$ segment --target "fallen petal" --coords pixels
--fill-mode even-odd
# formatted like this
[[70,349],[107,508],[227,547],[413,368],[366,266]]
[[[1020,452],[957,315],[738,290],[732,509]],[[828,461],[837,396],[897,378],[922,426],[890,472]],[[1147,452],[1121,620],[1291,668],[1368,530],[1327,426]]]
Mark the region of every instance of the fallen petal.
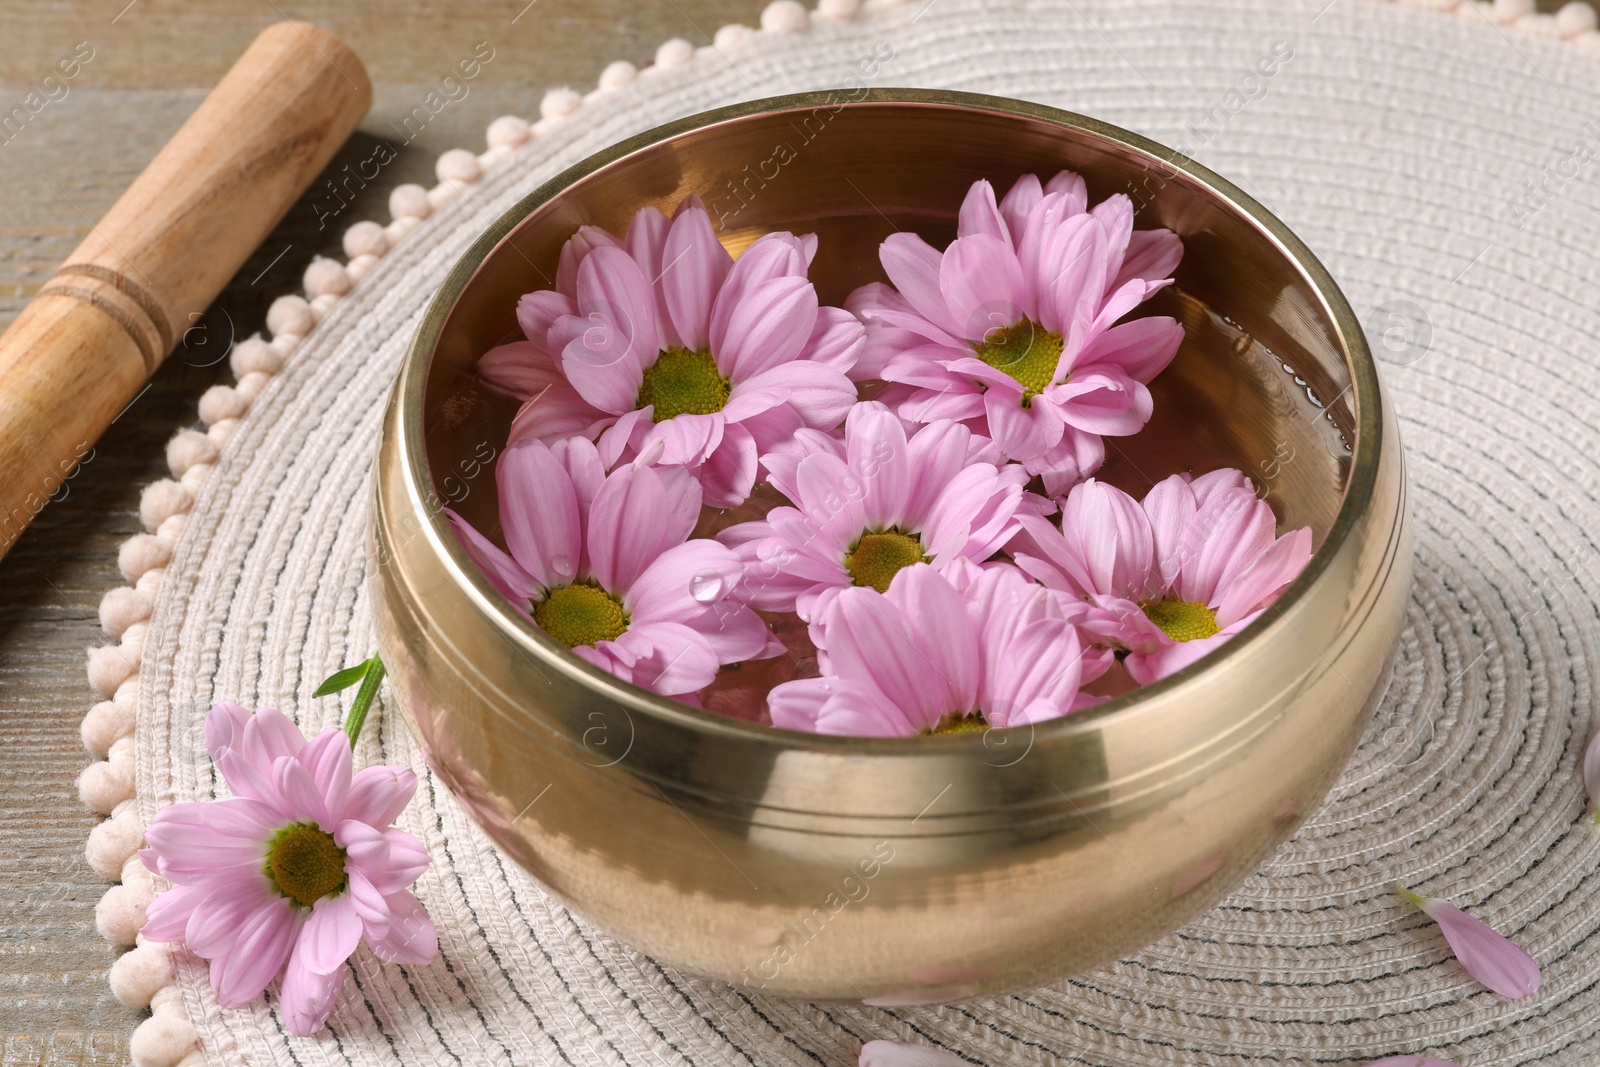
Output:
[[857,1067],[969,1067],[968,1062],[945,1050],[922,1045],[881,1040],[866,1042],[861,1051]]
[[1437,922],[1457,958],[1471,975],[1489,989],[1511,999],[1520,999],[1530,996],[1539,989],[1541,978],[1538,963],[1524,950],[1482,922],[1468,915],[1447,901],[1437,898],[1424,898],[1403,887],[1396,887],[1401,896],[1421,909]]
[[1586,749],[1582,766],[1582,771],[1585,789],[1589,800],[1588,814],[1598,827],[1600,824],[1600,732],[1597,732],[1591,739]]

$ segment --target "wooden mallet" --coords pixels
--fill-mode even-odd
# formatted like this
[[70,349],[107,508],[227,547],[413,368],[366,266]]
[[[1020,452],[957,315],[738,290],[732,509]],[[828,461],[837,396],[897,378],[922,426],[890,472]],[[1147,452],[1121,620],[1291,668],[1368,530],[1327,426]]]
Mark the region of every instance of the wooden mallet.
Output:
[[286,22],[265,28],[205,100],[0,337],[0,556],[9,548],[193,324],[190,317],[208,306],[346,140],[371,105],[371,82],[361,61],[338,37],[310,24]]

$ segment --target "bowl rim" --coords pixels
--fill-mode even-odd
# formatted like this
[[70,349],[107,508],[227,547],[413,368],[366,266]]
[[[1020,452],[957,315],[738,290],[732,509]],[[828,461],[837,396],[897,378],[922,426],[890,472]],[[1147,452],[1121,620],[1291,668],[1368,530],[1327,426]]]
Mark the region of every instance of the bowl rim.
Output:
[[1255,198],[1207,167],[1151,139],[1091,117],[1028,101],[963,91],[884,86],[867,90],[820,90],[750,100],[694,114],[648,129],[591,155],[540,184],[490,224],[458,258],[431,299],[403,357],[392,400],[400,409],[393,423],[402,484],[411,507],[423,515],[421,530],[456,588],[541,667],[556,669],[603,697],[669,724],[727,740],[767,742],[828,754],[901,754],[983,747],[988,733],[886,738],[809,733],[731,717],[685,705],[626,682],[582,660],[519,614],[471,563],[439,507],[427,505],[433,485],[424,443],[423,412],[432,355],[449,314],[488,256],[537,209],[584,178],[668,141],[758,115],[828,107],[930,107],[985,112],[1046,122],[1098,138],[1187,177],[1241,213],[1305,279],[1323,308],[1348,368],[1355,422],[1349,471],[1335,519],[1304,570],[1261,615],[1217,649],[1171,675],[1087,709],[1039,723],[1001,729],[1008,735],[1029,731],[1030,744],[1097,729],[1155,697],[1195,682],[1238,656],[1316,584],[1371,506],[1384,446],[1384,403],[1377,369],[1358,319],[1330,272],[1300,238]]

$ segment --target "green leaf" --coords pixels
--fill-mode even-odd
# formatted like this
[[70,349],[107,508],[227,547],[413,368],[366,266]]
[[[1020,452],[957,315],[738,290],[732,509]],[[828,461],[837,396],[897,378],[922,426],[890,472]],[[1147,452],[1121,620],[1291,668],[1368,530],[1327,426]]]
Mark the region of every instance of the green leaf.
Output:
[[314,692],[313,697],[318,698],[339,692],[362,681],[376,659],[371,658],[355,666],[340,670],[325,680]]

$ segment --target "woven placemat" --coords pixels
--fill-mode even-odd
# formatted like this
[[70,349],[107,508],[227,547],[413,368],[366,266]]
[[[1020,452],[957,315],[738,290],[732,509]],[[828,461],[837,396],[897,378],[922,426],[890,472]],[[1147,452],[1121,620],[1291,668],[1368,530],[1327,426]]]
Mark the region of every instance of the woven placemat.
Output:
[[[181,1056],[193,1026],[201,1058],[217,1064],[848,1064],[871,1037],[938,1043],[979,1064],[1356,1064],[1387,1054],[1429,1052],[1473,1066],[1600,1061],[1600,839],[1583,830],[1579,757],[1598,716],[1589,664],[1600,661],[1600,499],[1600,267],[1600,190],[1595,183],[1600,53],[1541,36],[1600,40],[1582,13],[1506,26],[1520,6],[1461,6],[1455,17],[1352,0],[1046,0],[1016,5],[959,0],[866,5],[830,0],[817,14],[775,3],[758,29],[722,28],[706,48],[670,41],[649,70],[613,64],[593,94],[550,93],[538,123],[497,122],[488,153],[442,157],[439,189],[397,193],[395,224],[352,232],[350,265],[312,265],[310,296],[274,307],[274,342],[251,341],[235,357],[241,385],[209,394],[201,412],[213,430],[174,442],[176,482],[146,494],[152,535],[123,551],[134,589],[108,623],[124,637],[90,667],[111,699],[92,714],[84,735],[111,757],[85,795],[113,812],[89,852],[113,878],[159,807],[221,790],[204,752],[201,715],[215,698],[286,709],[309,731],[340,721],[339,698],[310,699],[317,682],[375,647],[364,585],[368,478],[389,383],[424,305],[453,261],[487,223],[537,184],[593,151],[671,118],[742,99],[860,82],[861,59],[893,49],[870,81],[1004,94],[1089,113],[1184,149],[1257,195],[1321,256],[1372,329],[1403,427],[1417,528],[1417,578],[1394,679],[1368,734],[1324,807],[1239,891],[1202,919],[1118,965],[1028,993],[960,1006],[888,1010],[770,1000],[663,968],[578,921],[500,854],[432,776],[391,708],[362,736],[357,762],[411,762],[423,786],[398,825],[424,840],[435,862],[417,888],[438,926],[441,956],[428,967],[394,967],[360,950],[328,1030],[312,1039],[287,1036],[267,1004],[219,1010],[200,962],[185,954],[134,1044],[146,1063]],[[1517,939],[1541,961],[1545,981],[1537,997],[1514,1003],[1483,990],[1463,973],[1433,926],[1389,891],[1396,879],[1455,901]],[[150,887],[130,864],[127,884],[109,894],[103,924],[131,935]],[[136,798],[117,800],[112,772],[136,767]],[[149,982],[148,947],[121,984]],[[116,741],[115,725],[137,708],[136,736]]]

